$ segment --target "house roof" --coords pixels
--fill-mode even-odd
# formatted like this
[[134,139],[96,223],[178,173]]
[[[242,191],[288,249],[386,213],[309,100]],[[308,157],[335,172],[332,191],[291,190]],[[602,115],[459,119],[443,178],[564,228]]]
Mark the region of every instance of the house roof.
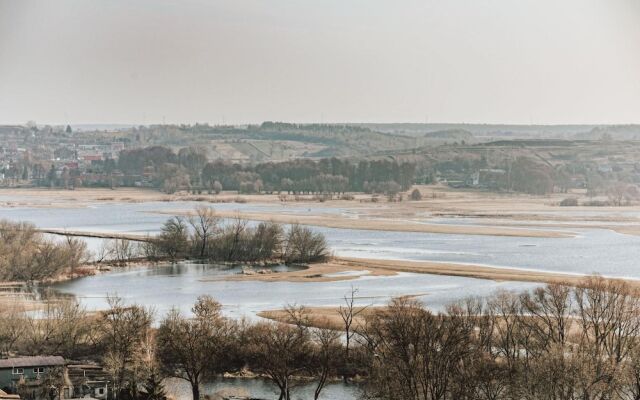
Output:
[[35,356],[31,357],[21,357],[4,359],[0,359],[0,369],[8,368],[21,367],[53,366],[60,366],[65,364],[64,358],[60,356]]

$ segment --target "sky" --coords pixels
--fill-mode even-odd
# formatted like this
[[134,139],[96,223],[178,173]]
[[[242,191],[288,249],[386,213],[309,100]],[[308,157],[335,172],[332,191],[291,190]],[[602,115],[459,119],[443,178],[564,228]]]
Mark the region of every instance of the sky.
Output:
[[267,120],[295,122],[441,122],[545,124],[583,123],[587,124],[640,123],[640,0],[211,0],[207,1],[119,0],[0,0],[0,124],[35,121],[39,124],[149,123],[255,123]]

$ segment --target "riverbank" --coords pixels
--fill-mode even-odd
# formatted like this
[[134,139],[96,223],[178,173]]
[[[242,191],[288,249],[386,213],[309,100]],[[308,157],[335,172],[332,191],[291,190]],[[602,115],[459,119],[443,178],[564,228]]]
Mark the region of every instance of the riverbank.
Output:
[[[312,264],[306,269],[298,271],[282,272],[264,275],[238,275],[215,278],[202,279],[202,281],[250,281],[273,282],[332,282],[357,279],[364,276],[391,276],[400,273],[429,274],[470,278],[498,281],[528,282],[546,284],[565,284],[573,286],[578,285],[588,275],[550,272],[541,270],[537,271],[504,267],[495,267],[467,264],[446,263],[422,261],[390,260],[335,257],[330,261],[325,263]],[[623,280],[640,289],[640,281],[635,279],[611,278],[613,280]]]
[[[408,201],[406,193],[402,202],[387,202],[384,197],[361,193],[356,193],[341,199],[322,199],[312,195],[303,196],[268,194],[239,194],[235,192],[223,192],[219,194],[195,194],[181,192],[169,195],[156,190],[139,188],[81,188],[74,190],[35,188],[26,189],[0,188],[0,207],[69,208],[115,203],[195,202],[215,208],[217,203],[238,204],[238,209],[217,210],[221,217],[234,217],[240,215],[249,219],[313,225],[336,228],[366,229],[370,230],[519,237],[562,238],[575,236],[571,229],[609,229],[623,234],[640,235],[640,205],[596,207],[592,206],[560,207],[560,202],[567,197],[577,197],[583,204],[589,200],[583,192],[539,196],[511,193],[496,193],[434,185],[416,187],[422,192],[422,201]],[[257,206],[263,205],[265,210],[248,212],[242,210],[244,203]],[[159,212],[176,215],[176,211],[159,208]],[[179,214],[185,215],[192,210],[184,208]],[[325,212],[332,209],[340,212]]]
[[[409,220],[354,218],[342,216],[322,215],[308,215],[246,212],[238,211],[219,211],[215,212],[219,217],[228,218],[240,218],[257,221],[268,221],[286,224],[296,224],[318,226],[341,229],[350,229],[405,232],[424,233],[451,234],[480,235],[540,238],[566,238],[575,237],[574,233],[563,231],[557,231],[545,229],[533,229],[513,227],[462,225],[440,224],[432,224]],[[156,213],[171,215],[189,216],[194,214],[192,210],[160,210]]]

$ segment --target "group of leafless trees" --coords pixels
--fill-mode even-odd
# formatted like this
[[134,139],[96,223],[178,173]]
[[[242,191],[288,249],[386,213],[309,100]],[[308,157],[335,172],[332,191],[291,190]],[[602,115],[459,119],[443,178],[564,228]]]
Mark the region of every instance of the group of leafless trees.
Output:
[[592,276],[576,288],[560,285],[551,285],[521,294],[502,292],[487,299],[473,299],[448,307],[446,313],[434,314],[412,299],[395,299],[385,311],[373,314],[362,328],[360,337],[369,357],[369,389],[373,397],[384,399],[544,399],[555,400],[640,399],[640,298],[637,290],[622,282]]
[[43,307],[32,310],[20,304],[8,304],[0,305],[0,357],[11,355],[60,355],[69,360],[89,359],[100,362],[111,375],[113,386],[122,398],[141,398],[137,392],[139,385],[152,374],[158,373],[154,363],[154,344],[151,326],[155,316],[152,310],[138,306],[127,306],[118,298],[109,298],[109,309],[96,315],[88,312],[76,302],[60,298],[49,298],[43,302]]
[[292,324],[271,322],[251,323],[222,316],[220,304],[208,296],[202,296],[195,302],[190,317],[172,309],[154,328],[154,310],[136,305],[127,305],[117,297],[109,298],[109,309],[95,315],[87,312],[75,302],[52,299],[46,302],[38,316],[28,313],[21,307],[0,307],[0,355],[60,355],[71,360],[90,360],[102,364],[109,373],[117,399],[149,400],[149,392],[163,393],[162,380],[155,377],[174,377],[183,379],[191,384],[194,399],[200,399],[200,385],[225,372],[235,372],[248,369],[269,379],[281,391],[281,399],[290,399],[293,389],[302,382],[309,382],[317,377],[316,400],[328,379],[336,375],[335,365],[340,357],[340,332],[327,329],[312,330],[304,323],[302,308],[291,307]]
[[328,257],[329,251],[324,235],[313,231],[309,228],[294,224],[286,230],[281,224],[270,222],[263,222],[253,225],[241,218],[235,218],[225,224],[210,207],[197,207],[190,218],[173,217],[165,223],[159,236],[148,241],[146,252],[175,259],[182,258],[196,258],[214,261],[235,262],[262,262],[283,261],[287,263],[301,263],[322,261]]
[[412,298],[398,298],[381,308],[365,308],[354,306],[354,292],[347,296],[335,322],[323,322],[303,307],[289,306],[280,322],[235,320],[222,315],[220,304],[208,296],[201,296],[188,316],[175,309],[163,317],[154,329],[154,312],[144,307],[126,305],[116,298],[110,299],[110,309],[91,316],[73,302],[49,302],[39,318],[10,309],[0,312],[0,353],[57,354],[76,359],[89,358],[102,363],[110,373],[120,398],[140,399],[146,397],[138,391],[144,382],[156,382],[155,392],[162,393],[159,376],[182,378],[190,383],[194,398],[200,398],[203,383],[226,372],[249,371],[271,381],[283,400],[293,399],[300,384],[315,385],[314,398],[319,398],[327,383],[336,380],[360,380],[364,397],[374,399],[440,400],[456,399],[517,400],[623,400],[640,398],[640,293],[628,283],[591,276],[576,287],[554,284],[523,293],[501,292],[487,298],[471,298],[449,306],[443,312],[434,313]]
[[329,257],[329,248],[323,235],[308,228],[295,224],[286,229],[283,225],[271,222],[263,222],[255,225],[239,217],[227,222],[218,217],[212,208],[198,206],[190,218],[172,217],[164,224],[160,235],[137,241],[121,238],[107,240],[92,254],[88,252],[86,242],[68,235],[61,239],[40,232],[34,225],[27,223],[17,223],[0,220],[0,281],[12,281],[33,282],[56,278],[65,273],[75,276],[81,273],[81,269],[91,262],[99,263],[106,262],[121,264],[137,259],[146,259],[150,260],[192,258],[222,262],[270,262],[303,263],[322,261]]
[[76,238],[68,237],[63,240],[55,240],[38,231],[31,223],[15,223],[2,220],[0,224],[0,281],[39,281],[54,278],[64,271],[73,271],[86,262],[87,252],[85,242]]
[[[501,292],[487,298],[473,298],[448,306],[444,312],[434,313],[412,298],[397,298],[383,309],[367,310],[354,306],[353,292],[340,309],[341,323],[332,329],[317,321],[302,307],[288,307],[288,324],[268,322],[248,324],[221,319],[211,337],[227,337],[231,342],[219,341],[220,348],[206,350],[216,355],[214,366],[226,370],[246,367],[269,378],[280,390],[282,399],[289,399],[301,379],[314,380],[319,395],[328,380],[361,376],[364,380],[365,396],[375,399],[440,400],[455,399],[586,400],[640,399],[640,292],[628,283],[591,276],[575,287],[553,284],[523,293]],[[171,329],[177,314],[162,322],[161,330],[170,341],[185,335]],[[160,353],[174,356],[179,353],[163,342]],[[188,356],[182,364],[174,364],[174,370],[185,372]]]

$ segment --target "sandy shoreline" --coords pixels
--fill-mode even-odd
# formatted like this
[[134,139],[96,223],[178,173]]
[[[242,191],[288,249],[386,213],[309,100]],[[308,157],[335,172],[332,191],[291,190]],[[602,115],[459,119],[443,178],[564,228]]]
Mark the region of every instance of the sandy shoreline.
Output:
[[428,274],[463,277],[499,281],[509,281],[543,283],[566,283],[572,285],[578,284],[585,276],[579,275],[541,271],[525,270],[513,268],[493,267],[479,265],[448,263],[424,261],[388,260],[376,259],[341,258],[335,261],[347,268],[365,268],[371,270],[381,269],[385,271]]
[[305,282],[331,282],[352,280],[362,276],[391,276],[396,274],[395,271],[382,268],[370,269],[362,265],[352,265],[342,262],[338,259],[322,263],[311,264],[304,269],[286,272],[277,272],[262,274],[258,273],[250,274],[246,274],[230,275],[217,277],[204,278],[200,280],[204,282],[227,281],[249,281],[272,282],[292,282],[296,283]]
[[[537,196],[509,193],[494,193],[471,190],[453,189],[441,186],[416,186],[423,194],[423,200],[390,203],[379,197],[380,201],[372,202],[372,195],[357,193],[353,200],[313,200],[313,196],[300,196],[297,202],[295,196],[289,195],[284,203],[277,194],[238,194],[234,192],[224,192],[218,195],[179,193],[169,195],[152,189],[136,188],[81,188],[74,190],[35,188],[0,188],[0,207],[66,208],[87,206],[98,203],[113,203],[170,202],[193,201],[215,208],[218,203],[245,203],[283,206],[271,211],[241,213],[245,218],[263,221],[271,220],[283,223],[298,222],[302,224],[344,229],[356,229],[431,233],[548,238],[563,238],[575,236],[571,229],[609,229],[623,234],[640,235],[640,205],[617,207],[558,207],[559,202],[565,197],[580,197],[584,194],[554,194],[546,196]],[[329,214],[310,210],[308,214],[289,214],[281,212],[289,207],[304,209],[306,205],[315,209],[336,207],[346,210],[350,215]],[[238,216],[237,212],[219,210],[220,216],[229,217]],[[474,219],[469,223],[455,224],[455,218]],[[177,211],[158,210],[169,215]],[[448,223],[438,223],[441,218],[449,219]],[[178,213],[185,215],[192,210],[183,210]]]
[[[587,275],[529,270],[504,267],[494,267],[479,265],[423,261],[415,261],[335,257],[329,262],[310,265],[308,269],[294,271],[265,274],[237,275],[202,279],[202,281],[250,281],[273,282],[329,282],[349,280],[353,280],[363,276],[391,276],[400,273],[410,273],[440,275],[499,281],[530,282],[543,284],[560,283],[571,285],[578,285]],[[628,282],[632,285],[640,288],[640,281],[631,279],[619,278]]]
[[[431,224],[405,220],[383,219],[348,218],[341,216],[313,215],[294,215],[288,214],[227,211],[217,210],[216,214],[221,217],[226,218],[240,217],[245,219],[259,221],[269,221],[286,224],[298,223],[304,225],[320,226],[329,228],[386,231],[425,233],[478,235],[522,237],[543,238],[568,238],[575,237],[574,233],[563,231],[494,226],[461,225]],[[159,210],[155,213],[171,215],[179,215],[188,216],[193,214],[193,210]]]

